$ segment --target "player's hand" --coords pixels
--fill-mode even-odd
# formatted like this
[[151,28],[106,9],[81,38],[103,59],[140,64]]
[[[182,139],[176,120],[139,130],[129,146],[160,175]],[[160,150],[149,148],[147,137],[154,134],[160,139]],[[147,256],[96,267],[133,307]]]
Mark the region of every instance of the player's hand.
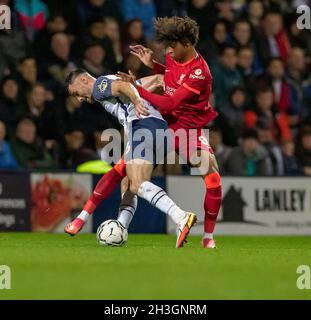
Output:
[[135,45],[133,46],[129,46],[130,50],[131,50],[130,53],[140,59],[143,64],[152,69],[154,65],[153,58],[153,52],[152,50],[141,45]]
[[148,116],[149,114],[149,112],[147,108],[144,104],[142,99],[138,98],[140,99],[137,99],[134,103],[135,109],[135,113],[138,118],[142,118],[142,116]]
[[131,71],[130,69],[128,72],[129,73],[126,73],[118,71],[116,75],[117,76],[123,81],[128,82],[129,82],[135,86],[136,86],[136,77]]

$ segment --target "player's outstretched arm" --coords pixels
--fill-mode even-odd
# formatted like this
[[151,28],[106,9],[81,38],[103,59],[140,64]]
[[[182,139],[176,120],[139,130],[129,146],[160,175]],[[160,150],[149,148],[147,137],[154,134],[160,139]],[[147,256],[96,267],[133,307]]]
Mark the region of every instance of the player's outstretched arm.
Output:
[[145,89],[151,92],[163,93],[164,82],[164,78],[162,74],[157,74],[149,76],[143,77],[137,80],[135,75],[129,70],[129,72],[127,73],[121,72],[117,72],[117,75],[122,81],[129,82],[136,86],[140,85]]
[[186,88],[183,86],[179,87],[172,96],[164,96],[150,92],[141,87],[138,86],[137,89],[141,97],[142,97],[148,101],[155,107],[163,114],[165,114],[171,112],[176,109],[180,106],[182,102],[189,100],[194,96],[200,92],[195,92]]

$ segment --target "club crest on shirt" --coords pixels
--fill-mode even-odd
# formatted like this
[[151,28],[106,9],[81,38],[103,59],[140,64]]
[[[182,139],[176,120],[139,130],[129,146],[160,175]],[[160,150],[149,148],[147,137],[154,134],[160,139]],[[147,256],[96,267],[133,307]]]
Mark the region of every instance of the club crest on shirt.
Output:
[[200,69],[196,69],[194,73],[196,74],[194,75],[198,75],[198,76],[202,74],[202,70]]

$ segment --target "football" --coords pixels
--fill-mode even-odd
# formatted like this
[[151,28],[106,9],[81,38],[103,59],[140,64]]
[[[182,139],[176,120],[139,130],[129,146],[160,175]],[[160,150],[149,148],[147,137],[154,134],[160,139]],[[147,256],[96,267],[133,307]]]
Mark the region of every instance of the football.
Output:
[[97,239],[100,245],[107,246],[120,246],[124,245],[127,241],[128,237],[128,233],[127,230],[119,221],[110,219],[110,220],[105,221],[98,227],[97,232]]

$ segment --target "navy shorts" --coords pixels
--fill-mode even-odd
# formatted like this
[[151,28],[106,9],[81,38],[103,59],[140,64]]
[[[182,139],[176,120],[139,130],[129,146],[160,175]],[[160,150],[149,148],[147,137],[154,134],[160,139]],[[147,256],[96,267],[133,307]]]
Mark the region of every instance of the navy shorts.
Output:
[[128,129],[128,140],[125,151],[125,161],[127,162],[134,159],[140,159],[145,160],[155,165],[161,163],[170,150],[171,140],[171,136],[168,130],[168,124],[163,120],[154,117],[150,117],[139,120],[134,120],[129,124]]

